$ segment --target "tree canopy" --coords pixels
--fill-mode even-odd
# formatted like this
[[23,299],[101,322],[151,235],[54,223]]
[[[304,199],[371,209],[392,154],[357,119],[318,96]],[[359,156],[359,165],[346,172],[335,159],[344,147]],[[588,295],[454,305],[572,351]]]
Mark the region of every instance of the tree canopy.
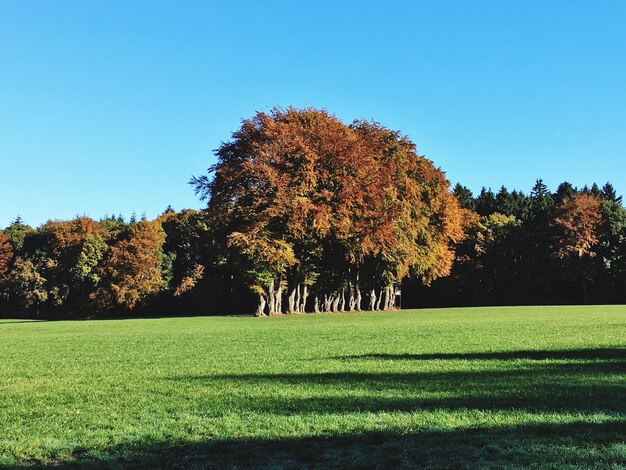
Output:
[[461,210],[442,171],[416,152],[416,147],[408,138],[375,122],[359,121],[347,125],[325,111],[313,109],[277,108],[269,113],[258,113],[252,118],[244,121],[231,140],[217,150],[218,163],[210,169],[210,174],[191,180],[199,195],[208,201],[208,216],[217,224],[240,263],[240,269],[249,276],[249,287],[259,295],[258,314],[281,312],[283,290],[287,290],[286,312],[301,312],[308,308],[307,298],[313,293],[312,309],[316,311],[360,310],[363,293],[368,292],[371,308],[390,308],[395,304],[396,288],[405,276],[413,274],[427,283],[449,272],[453,258],[452,245],[462,237]]

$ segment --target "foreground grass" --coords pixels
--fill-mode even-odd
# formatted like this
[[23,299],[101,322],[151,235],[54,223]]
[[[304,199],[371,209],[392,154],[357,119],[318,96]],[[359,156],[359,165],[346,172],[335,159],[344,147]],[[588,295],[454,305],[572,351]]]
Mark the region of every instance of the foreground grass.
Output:
[[419,467],[573,467],[626,468],[626,307],[538,307],[430,310],[383,313],[293,316],[264,319],[228,317],[61,322],[0,322],[0,466],[44,465],[109,467],[340,466]]

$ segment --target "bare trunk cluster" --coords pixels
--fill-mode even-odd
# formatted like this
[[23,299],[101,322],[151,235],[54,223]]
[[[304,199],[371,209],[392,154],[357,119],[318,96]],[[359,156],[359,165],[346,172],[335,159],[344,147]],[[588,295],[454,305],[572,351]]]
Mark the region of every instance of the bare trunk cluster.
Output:
[[[346,288],[332,292],[323,292],[315,291],[311,301],[310,299],[309,285],[299,281],[293,282],[286,292],[283,291],[281,282],[272,281],[266,288],[264,293],[259,293],[256,316],[278,315],[283,313],[290,314],[298,314],[310,311],[315,313],[334,312],[357,312],[362,311],[363,296],[358,282],[350,282]],[[395,309],[397,292],[394,284],[383,288],[372,287],[369,296],[369,303],[366,308],[371,311],[383,311]],[[283,296],[286,296],[286,305],[284,309],[282,303]]]

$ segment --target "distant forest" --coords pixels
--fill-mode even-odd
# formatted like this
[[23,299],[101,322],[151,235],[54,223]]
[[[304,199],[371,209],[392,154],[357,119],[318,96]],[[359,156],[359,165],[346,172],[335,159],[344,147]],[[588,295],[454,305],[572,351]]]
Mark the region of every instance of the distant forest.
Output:
[[540,178],[527,195],[520,191],[509,191],[504,185],[497,192],[484,188],[477,196],[459,183],[452,189],[462,206],[476,214],[473,221],[467,228],[463,239],[455,247],[455,262],[449,277],[437,279],[427,288],[410,280],[406,282],[403,292],[407,306],[452,306],[609,303],[626,303],[626,214],[621,197],[610,183],[577,188],[567,182],[561,183],[552,193]]
[[0,232],[0,315],[56,318],[110,316],[221,314],[254,313],[259,316],[287,313],[387,310],[402,307],[598,303],[622,303],[626,302],[626,210],[611,183],[577,188],[565,182],[552,191],[539,179],[528,194],[502,187],[497,192],[484,188],[476,195],[460,184],[451,187],[443,172],[418,153],[408,137],[370,121],[355,121],[348,126],[323,110],[278,109],[249,118],[216,153],[218,162],[205,174],[190,181],[207,206],[205,210],[167,210],[154,220],[108,216],[96,221],[84,216],[67,221],[50,221],[34,229],[19,218]]

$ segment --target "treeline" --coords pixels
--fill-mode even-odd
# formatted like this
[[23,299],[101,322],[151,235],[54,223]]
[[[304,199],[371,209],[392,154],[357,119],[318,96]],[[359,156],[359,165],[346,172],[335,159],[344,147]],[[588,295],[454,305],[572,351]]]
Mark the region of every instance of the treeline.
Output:
[[7,316],[83,317],[87,316],[255,313],[260,316],[287,313],[379,310],[436,305],[468,305],[607,302],[626,302],[626,210],[611,184],[578,188],[564,182],[552,193],[540,179],[528,194],[503,188],[496,193],[484,188],[477,196],[459,183],[452,189],[443,172],[429,160],[417,154],[415,145],[405,136],[374,122],[357,120],[347,125],[323,110],[287,108],[259,114],[248,120],[216,152],[217,162],[206,175],[192,178],[191,184],[207,205],[205,210],[166,211],[153,221],[106,217],[98,221],[82,216],[69,221],[50,221],[35,229],[18,219],[0,232],[0,314]]
[[[83,317],[97,315],[186,314],[211,314],[251,312],[257,308],[257,294],[250,290],[246,280],[251,274],[237,269],[220,247],[220,242],[207,211],[185,210],[178,212],[168,209],[155,220],[126,221],[121,217],[107,217],[98,221],[81,216],[69,221],[51,221],[35,229],[17,219],[0,233],[0,313],[5,316]],[[626,211],[612,185],[576,188],[565,182],[553,193],[539,180],[529,194],[502,188],[496,193],[486,189],[474,197],[466,187],[455,185],[453,192],[470,215],[464,237],[454,245],[455,260],[449,276],[434,280],[429,287],[421,280],[405,279],[401,286],[403,308],[428,306],[575,303],[624,303],[626,298]],[[343,310],[356,310],[356,300],[345,295]],[[298,305],[308,302],[301,287]],[[367,301],[361,308],[382,308],[370,304],[369,291]],[[291,293],[295,309],[297,289]],[[384,302],[384,294],[375,301]],[[398,296],[393,305],[401,305]]]
[[416,152],[416,147],[407,137],[375,122],[358,120],[348,125],[325,111],[312,109],[277,109],[249,118],[216,152],[217,164],[191,182],[202,199],[209,201],[205,211],[168,212],[153,221],[125,222],[114,217],[96,222],[85,217],[69,221],[51,221],[34,230],[17,221],[6,229],[1,242],[5,253],[1,273],[5,312],[57,315],[91,312],[254,312],[259,316],[286,313],[386,310],[396,308],[401,281],[409,275],[426,283],[450,273],[454,258],[454,244],[461,240],[467,212],[461,208],[442,171]]
[[156,314],[187,313],[223,313],[237,311],[247,308],[245,287],[238,285],[225,266],[220,265],[211,246],[211,235],[205,212],[194,210],[173,211],[169,208],[155,220],[125,221],[123,217],[106,217],[98,221],[85,217],[78,217],[69,221],[50,221],[35,229],[27,225],[19,218],[0,233],[0,312],[6,316],[17,315],[55,317],[74,316]]
[[600,188],[597,184],[577,188],[564,181],[553,193],[539,179],[528,194],[502,187],[497,193],[485,188],[476,196],[467,188],[457,183],[453,190],[462,206],[475,214],[473,222],[467,227],[465,237],[455,248],[455,264],[449,277],[437,280],[427,289],[415,282],[407,281],[404,292],[407,305],[437,306],[468,305],[626,303],[626,212],[622,204],[622,198],[609,182]]

